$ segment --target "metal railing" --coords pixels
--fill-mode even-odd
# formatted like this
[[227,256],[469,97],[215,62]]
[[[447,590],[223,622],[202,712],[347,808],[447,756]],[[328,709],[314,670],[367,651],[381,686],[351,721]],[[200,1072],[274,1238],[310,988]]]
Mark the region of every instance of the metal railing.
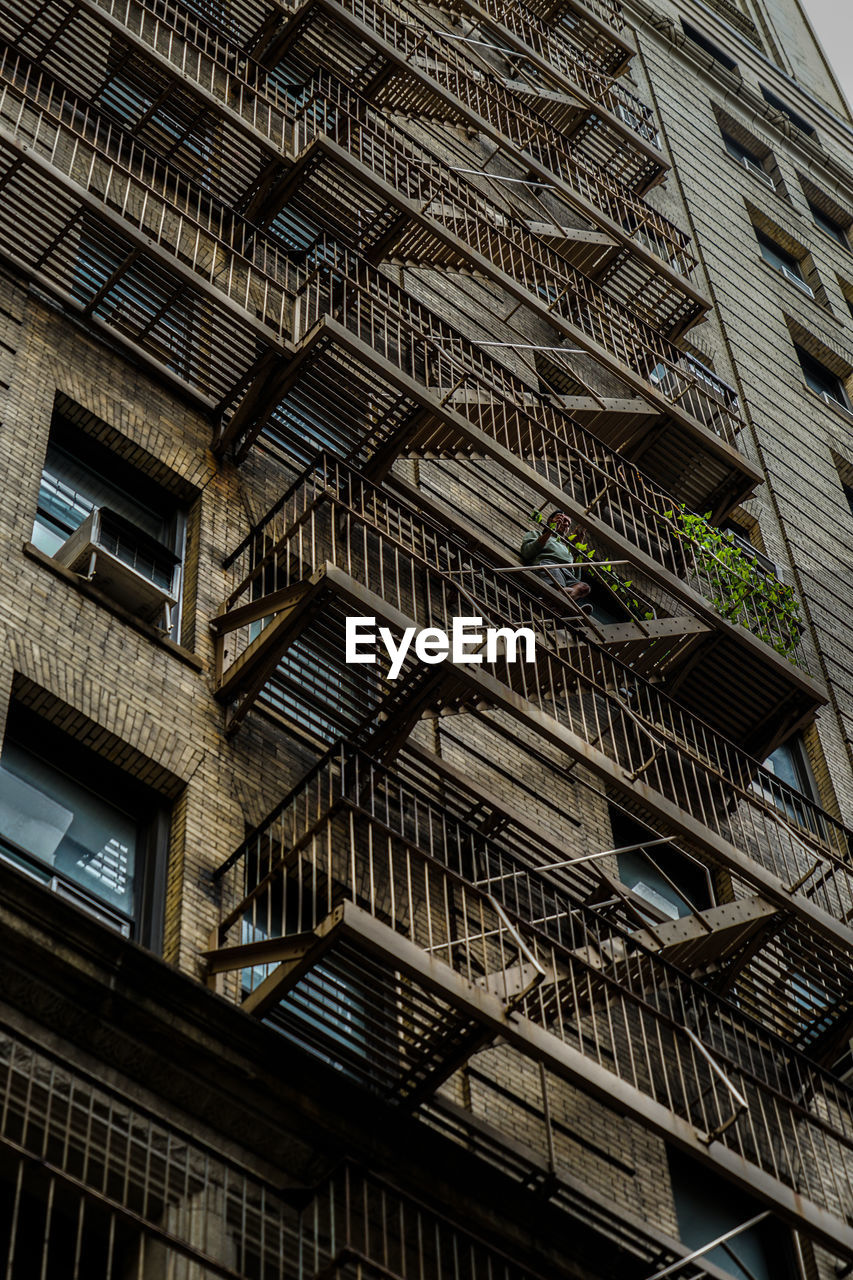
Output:
[[[129,119],[145,113],[145,100],[131,80],[122,78],[121,67],[143,57],[152,58],[154,64],[141,72],[135,67],[137,77],[161,86],[167,67],[175,78],[177,92],[171,100],[173,126],[180,120],[184,136],[175,134],[170,141],[181,140],[176,152],[194,151],[192,173],[202,185],[209,184],[228,199],[241,196],[266,162],[270,148],[279,155],[286,149],[288,116],[286,101],[266,92],[267,71],[242,54],[232,35],[217,32],[180,4],[135,0],[97,0],[97,7],[77,11],[67,32],[60,27],[55,43],[63,50],[72,32],[76,49],[84,49],[96,60],[103,41],[103,24],[114,23],[127,34],[113,28],[110,39],[116,54],[115,70],[105,69],[110,92],[102,95],[113,114]],[[180,98],[188,89],[203,96],[220,117],[215,130],[202,110],[182,120]],[[91,86],[84,80],[77,85],[84,99]],[[77,55],[71,52],[68,70],[73,72]],[[57,0],[57,9],[67,1]]]
[[[495,128],[526,164],[531,157],[537,164],[606,215],[614,223],[636,238],[641,236],[661,260],[688,277],[695,265],[687,236],[615,178],[596,167],[557,135],[548,125],[497,80],[480,70],[449,40],[423,26],[422,21],[397,0],[380,4],[378,0],[329,0],[331,4],[365,25],[382,44],[390,46],[395,56],[427,76],[439,89],[449,115],[452,107],[445,94],[461,105],[466,117],[479,117]],[[301,7],[295,3],[290,10],[297,16]]]
[[[647,303],[640,288],[634,309],[614,300],[598,283],[590,279],[494,198],[495,192],[476,187],[439,158],[405,136],[398,127],[330,75],[318,72],[302,89],[293,131],[293,149],[297,155],[316,138],[328,137],[400,195],[416,203],[420,216],[443,227],[528,291],[533,304],[566,321],[705,424],[726,418],[734,432],[741,427],[737,395],[707,369],[698,374],[685,355],[642,317],[645,306],[662,327],[684,312],[685,300],[676,292]],[[369,226],[361,234],[369,239]]]
[[[4,1259],[6,1280],[31,1280],[36,1256],[44,1275],[62,1275],[71,1280],[134,1274],[195,1274],[231,1280],[249,1274],[275,1275],[283,1280],[309,1280],[313,1272],[299,1263],[298,1215],[272,1187],[103,1084],[89,1078],[46,1051],[5,1033],[0,1039],[0,1082],[4,1086],[0,1130],[11,1230]],[[35,1247],[32,1232],[31,1195],[39,1201],[41,1230]]]
[[[537,1280],[537,1274],[513,1262],[498,1249],[491,1238],[487,1244],[470,1230],[463,1231],[443,1216],[374,1175],[349,1164],[334,1173],[302,1213],[301,1232],[307,1265],[322,1276],[332,1276],[335,1263],[341,1266],[340,1275],[364,1275],[357,1269],[360,1259],[372,1263],[370,1274],[391,1277],[395,1280]],[[639,1258],[663,1255],[679,1264],[681,1257],[661,1241],[640,1240],[625,1222],[619,1225],[626,1252]],[[608,1243],[616,1225],[601,1224]],[[590,1219],[598,1222],[600,1215],[589,1202]],[[697,1266],[696,1277],[709,1273]],[[573,1254],[579,1244],[572,1233]]]
[[[472,341],[353,254],[330,245],[317,255],[317,265],[302,291],[302,304],[293,337],[297,341],[329,314],[392,363],[436,391],[441,400],[468,417],[521,457],[536,456],[548,450],[527,445],[532,433],[537,438],[542,428],[559,429],[560,412],[542,402],[537,370],[527,356],[528,378],[526,382],[488,354],[489,347]],[[671,403],[733,446],[742,422],[732,404],[716,400],[697,379],[692,366],[661,365],[657,387]],[[558,348],[549,349],[549,358],[571,376],[571,352],[563,357]],[[651,383],[655,368],[647,370]]]
[[[279,340],[288,328],[293,296],[306,276],[277,238],[256,229],[130,135],[23,58],[6,53],[1,62],[0,116],[15,137],[27,142],[62,174],[77,182],[242,307],[260,318]],[[324,91],[314,90],[289,127],[297,147],[327,133],[409,198],[418,201],[429,218],[441,223],[525,286],[537,303],[572,323],[697,420],[732,440],[741,425],[736,397],[697,374],[681,352],[638,317],[628,314],[598,287],[501,210],[476,196],[460,179],[441,180],[444,170],[436,159],[428,168],[407,150],[396,147],[391,129],[379,133],[377,123],[351,95],[325,78]],[[361,265],[362,278],[378,278],[376,272]]]
[[[132,0],[104,1],[104,20],[115,17],[129,34],[124,54],[132,61],[147,56],[162,60],[148,69],[136,68],[135,73],[161,80],[166,62],[176,79],[171,91],[152,114],[144,110],[145,100],[120,72],[125,60],[119,59],[97,97],[108,117],[150,140],[159,133],[168,140],[170,163],[223,199],[238,203],[253,191],[266,166],[289,154],[293,119],[299,103],[311,92],[312,81],[325,79],[334,87],[335,79],[322,72],[302,85],[285,86],[265,67],[243,54],[232,30],[228,38],[172,4],[145,4]],[[696,301],[670,280],[666,287],[654,267],[633,261],[631,286],[624,301],[642,309],[655,321],[668,326],[684,323],[696,310]],[[95,14],[85,12],[75,17],[74,40],[97,59],[101,38]],[[516,201],[532,205],[531,219],[553,219],[553,209],[545,210],[532,188],[525,201],[517,184],[512,192]],[[206,110],[187,115],[187,89],[216,110],[218,125],[212,130]],[[90,109],[87,82],[75,81],[83,110]],[[403,140],[403,150],[417,150],[418,145],[397,126],[393,132]],[[376,108],[372,110],[380,132],[391,129]],[[184,132],[178,146],[171,145],[178,119]],[[440,163],[447,174],[452,164],[446,155]],[[326,91],[340,98],[342,85]],[[348,88],[348,105],[359,100]],[[70,40],[67,32],[58,38],[61,46]],[[365,102],[359,108],[351,104],[350,109],[364,114]],[[492,200],[501,184],[492,182]],[[325,120],[333,132],[334,117]],[[652,278],[642,284],[643,271]],[[142,42],[141,54],[132,42]],[[246,18],[246,30],[255,29]]]
[[[419,353],[405,361],[405,338],[385,316],[360,304],[358,293],[349,298],[338,287],[333,296],[338,305],[336,318],[368,339],[372,346],[424,380],[450,390],[449,406],[524,461],[536,457],[540,472],[589,514],[606,522],[713,605],[722,618],[746,628],[807,671],[809,667],[792,618],[791,592],[772,575],[751,571],[744,563],[725,563],[714,548],[714,531],[695,517],[685,523],[678,502],[632,465],[565,414],[541,402],[533,405],[523,386],[505,368],[486,363],[482,380],[473,378],[450,357],[459,349],[446,340],[437,345],[423,342]],[[305,330],[322,317],[322,308],[315,305],[303,319]],[[335,287],[333,273],[329,278],[329,297]],[[422,333],[425,325],[418,316],[414,322]],[[352,423],[351,434],[358,434],[358,424]],[[702,540],[695,530],[708,530]],[[503,385],[493,391],[497,377]]]
[[289,333],[294,295],[306,273],[294,266],[285,249],[211,197],[178,171],[131,136],[56,84],[53,78],[28,65],[26,60],[7,55],[0,62],[0,126],[58,173],[94,197],[157,248],[167,252],[227,298],[229,302],[261,320],[278,340]]
[[[420,70],[427,72],[443,89],[502,129],[508,140],[546,164],[557,176],[648,247],[677,271],[689,277],[695,265],[687,235],[620,183],[566,144],[559,144],[554,133],[496,80],[486,86],[484,74],[447,40],[441,42],[400,5],[397,17],[373,0],[344,0],[344,7]],[[136,36],[169,60],[186,76],[237,111],[249,125],[274,137],[280,126],[281,104],[263,95],[234,73],[234,43],[170,3],[149,8],[139,0],[96,0],[102,9]],[[273,7],[298,14],[298,7],[277,4]]]
[[[271,1280],[314,1280],[317,1276],[365,1274],[416,1280],[431,1276],[459,1280],[482,1274],[497,1280],[540,1280],[538,1273],[513,1261],[493,1240],[485,1240],[364,1169],[345,1163],[312,1190],[306,1188],[297,1209],[274,1188],[116,1091],[14,1034],[0,1034],[0,1082],[4,1085],[0,1138],[9,1190],[7,1280],[31,1280],[33,1260],[32,1219],[25,1202],[31,1193],[47,1206],[37,1252],[49,1275],[62,1274],[70,1280],[93,1280],[118,1274],[200,1275],[235,1280],[239,1276],[262,1275]],[[576,1192],[570,1207],[577,1215],[593,1217],[604,1238],[612,1231],[629,1238],[633,1254],[650,1265],[662,1256],[677,1261],[678,1249],[662,1250],[661,1240],[607,1220],[599,1207]]]
[[[524,1017],[689,1123],[703,1143],[717,1142],[842,1219],[853,1202],[853,1126],[850,1089],[741,1014],[739,1009],[645,950],[643,946],[527,866],[515,862],[486,836],[439,813],[391,773],[343,745],[329,754],[224,864],[219,875],[225,908],[218,937],[223,946],[313,930],[344,900],[352,902],[477,987],[506,998],[527,986],[516,1007]],[[533,986],[526,957],[509,942],[502,919],[492,905],[497,898],[546,977]],[[259,975],[243,970],[244,988],[269,975],[265,965]],[[398,1020],[391,1009],[389,1037],[399,1034]],[[348,1030],[335,1022],[329,1033],[345,1038]],[[393,1043],[383,1045],[386,1059],[393,1060]]]
[[[475,670],[518,694],[531,707],[617,764],[628,783],[640,778],[647,789],[686,809],[712,834],[730,844],[771,873],[792,895],[806,898],[847,928],[853,909],[852,833],[807,798],[785,786],[769,771],[599,647],[584,642],[566,649],[565,621],[517,584],[517,575],[497,575],[490,566],[416,512],[391,499],[350,471],[328,462],[295,486],[229,559],[233,585],[225,612],[305,579],[330,561],[420,626],[451,630],[451,619],[476,612],[494,624],[533,627],[537,632],[536,664],[484,657]],[[229,642],[232,659],[250,642],[249,625],[238,629]]]
[[471,15],[474,20],[485,15],[523,42],[561,76],[567,84],[578,86],[594,101],[621,119],[645,141],[660,149],[660,139],[651,109],[618,80],[603,73],[586,53],[574,45],[561,25],[546,21],[520,0],[443,0],[442,8]]
[[[328,312],[386,356],[439,389],[454,388],[450,404],[488,428],[521,457],[551,452],[562,488],[568,476],[589,476],[595,453],[607,461],[610,476],[622,490],[629,467],[567,419],[544,406],[521,412],[515,405],[531,398],[524,384],[365,264],[342,251],[320,250],[320,262],[330,259],[333,267],[297,265],[282,246],[200,192],[197,187],[138,143],[24,61],[6,58],[0,65],[0,122],[60,172],[97,196],[98,200],[259,321],[275,341],[292,333],[296,341]],[[713,554],[690,545],[678,530],[672,502],[661,494],[665,507],[658,501],[657,558],[685,565],[698,588],[726,612],[732,576]],[[473,211],[464,217],[469,238],[524,278],[522,247],[531,266],[525,282],[531,290],[543,289],[548,267],[571,269],[556,255],[533,258],[536,242],[519,228],[513,240]],[[785,609],[766,607],[776,588],[771,580],[757,576],[739,591],[736,618],[777,647],[784,647]],[[624,335],[625,319],[611,303],[606,326],[591,326],[596,295],[591,282],[583,300],[576,292],[573,313],[600,340]],[[666,341],[633,321],[634,363],[641,348],[641,333],[657,341],[657,349],[647,348],[644,360],[670,385],[680,374],[660,356]],[[432,215],[458,223],[461,214],[454,191],[446,198],[440,194],[437,171],[428,190],[418,183],[417,198],[427,202]],[[683,401],[707,418],[710,406],[726,408],[706,393],[707,377],[694,375],[683,387]],[[583,456],[583,468],[570,465],[558,436],[575,437],[572,452]],[[524,421],[535,413],[537,446],[524,450]],[[650,524],[646,509],[655,490],[646,483],[644,499],[631,515]],[[406,182],[402,157],[397,157],[389,179]],[[550,451],[541,427],[552,428]],[[670,356],[690,368],[674,347]],[[309,103],[306,119],[317,118]],[[628,359],[624,340],[618,350]]]

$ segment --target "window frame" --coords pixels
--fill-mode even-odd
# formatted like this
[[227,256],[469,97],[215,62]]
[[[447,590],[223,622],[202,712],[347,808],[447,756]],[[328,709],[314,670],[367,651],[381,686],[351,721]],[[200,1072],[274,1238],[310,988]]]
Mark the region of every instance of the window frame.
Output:
[[812,200],[806,197],[807,202],[814,224],[848,252],[850,252],[850,245],[847,233],[848,228],[826,213]]
[[131,820],[136,830],[132,911],[127,913],[73,877],[7,837],[0,837],[0,863],[12,866],[101,924],[158,953],[162,952],[165,923],[165,901],[172,807],[168,800],[83,743],[24,706],[12,702],[0,751],[0,760],[8,743]]
[[[176,643],[180,642],[186,574],[188,503],[137,468],[107,445],[90,437],[58,413],[53,418],[40,476],[30,541],[52,560],[96,510],[106,513],[107,523],[119,531],[122,525],[134,532],[139,549],[148,553],[155,564],[158,553],[163,561],[170,560],[172,576],[168,587],[155,576],[142,572],[135,564],[116,553],[116,557],[174,602],[170,610],[170,627],[163,633]],[[84,481],[91,476],[91,495],[83,487],[73,490],[66,484],[69,502],[76,502],[81,518],[76,525],[64,524],[46,504],[44,496],[49,484],[63,486],[61,459],[67,460],[67,471],[78,468]],[[134,510],[161,522],[164,533],[159,538],[133,519]],[[40,544],[39,530],[63,541],[51,550]],[[121,506],[126,503],[129,511],[115,511],[98,491],[99,486],[109,501],[111,491]]]
[[776,182],[769,170],[765,166],[765,161],[743,144],[738,141],[731,133],[721,128],[720,133],[725,151],[732,159],[748,172],[761,180],[776,193],[777,188]]
[[700,48],[728,71],[736,73],[738,66],[736,59],[708,38],[702,31],[685,21],[682,16],[680,20],[683,33],[690,42]]
[[[806,387],[826,403],[830,403],[848,414],[853,416],[853,403],[847,390],[843,378],[835,373],[799,344],[795,342],[794,348],[803,378]],[[824,375],[839,392],[838,396],[834,395],[825,387],[816,386],[810,381],[808,365],[812,365]],[[820,375],[812,374],[817,383]]]
[[817,136],[816,127],[771,90],[762,84],[759,84],[760,93],[769,106],[787,118],[790,123],[807,136],[813,138]]

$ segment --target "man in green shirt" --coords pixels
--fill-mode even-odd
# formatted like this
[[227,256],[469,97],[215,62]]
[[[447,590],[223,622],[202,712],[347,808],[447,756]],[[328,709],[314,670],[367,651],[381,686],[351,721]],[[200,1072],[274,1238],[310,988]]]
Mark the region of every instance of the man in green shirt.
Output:
[[556,511],[549,516],[541,533],[532,530],[523,537],[520,549],[521,562],[530,566],[542,565],[553,566],[543,576],[563,588],[568,596],[585,612],[591,612],[591,605],[579,603],[590,594],[590,587],[574,573],[574,554],[571,545],[561,540],[571,533],[571,519],[564,513]]

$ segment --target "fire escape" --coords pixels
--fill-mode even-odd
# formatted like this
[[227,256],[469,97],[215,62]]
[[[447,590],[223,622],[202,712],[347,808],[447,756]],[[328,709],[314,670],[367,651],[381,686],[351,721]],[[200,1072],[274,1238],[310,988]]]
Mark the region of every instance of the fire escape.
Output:
[[[761,480],[737,444],[743,423],[736,392],[678,343],[709,306],[693,282],[689,240],[644,198],[668,170],[651,112],[619,82],[632,50],[616,7],[604,0],[537,3],[449,0],[428,9],[395,0],[236,0],[227,10],[152,0],[22,0],[0,25],[0,245],[18,271],[209,413],[219,456],[266,467],[281,496],[225,559],[228,593],[213,623],[216,689],[231,734],[254,712],[314,742],[320,762],[217,872],[223,918],[204,955],[211,984],[398,1111],[415,1115],[497,1167],[560,1198],[550,1119],[577,1088],[675,1142],[842,1258],[853,1259],[853,1142],[849,1089],[830,1069],[853,1025],[849,979],[853,878],[850,831],[758,764],[826,701],[771,571],[735,591],[730,568],[678,516],[707,510],[718,524]],[[666,920],[623,884],[605,850],[572,860],[534,820],[421,744],[422,722],[456,715],[511,743],[536,742],[650,830],[643,857],[664,845],[710,870],[717,897]],[[534,631],[537,662],[513,662],[506,643],[462,662],[359,665],[343,662],[345,619],[369,614],[397,638],[477,614],[489,626]],[[621,603],[618,619],[582,615],[543,574],[519,573],[517,540],[532,512],[557,507],[585,531],[595,578]],[[496,1054],[510,1061],[520,1100],[545,1118],[541,1142],[520,1152],[447,1088],[465,1065]],[[679,1260],[645,1241],[647,1263]],[[715,1275],[699,1260],[672,1274]],[[324,1274],[346,1274],[346,1259],[326,1261]]]

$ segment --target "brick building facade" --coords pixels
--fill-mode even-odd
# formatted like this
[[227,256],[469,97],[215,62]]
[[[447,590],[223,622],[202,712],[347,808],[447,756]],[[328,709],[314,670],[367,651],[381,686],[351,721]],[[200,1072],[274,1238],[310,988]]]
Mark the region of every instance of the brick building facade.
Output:
[[[425,7],[389,0],[21,0],[3,6],[0,112],[0,408],[1,450],[0,857],[2,1072],[0,1255],[10,1280],[387,1277],[398,1280],[830,1279],[853,1270],[852,697],[849,590],[853,583],[853,122],[796,0],[528,0],[450,0]],[[464,661],[345,662],[350,616],[373,617],[395,641],[467,618],[535,633],[536,664],[513,662],[507,640]],[[590,589],[580,598],[535,553],[552,512],[565,512],[559,552]]]

